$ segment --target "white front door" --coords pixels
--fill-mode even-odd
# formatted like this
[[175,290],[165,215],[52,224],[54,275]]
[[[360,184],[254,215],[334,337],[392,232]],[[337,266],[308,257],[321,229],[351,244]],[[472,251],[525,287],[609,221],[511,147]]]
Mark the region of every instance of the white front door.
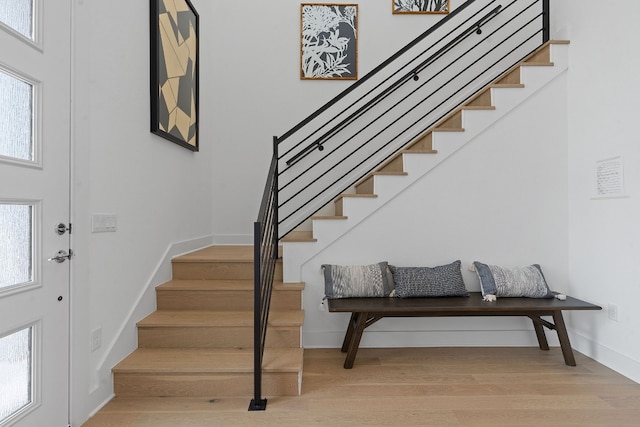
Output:
[[0,0],[0,426],[30,426],[67,427],[69,418],[69,330],[70,260],[64,256],[70,252],[70,233],[66,228],[70,219],[70,67],[71,0]]

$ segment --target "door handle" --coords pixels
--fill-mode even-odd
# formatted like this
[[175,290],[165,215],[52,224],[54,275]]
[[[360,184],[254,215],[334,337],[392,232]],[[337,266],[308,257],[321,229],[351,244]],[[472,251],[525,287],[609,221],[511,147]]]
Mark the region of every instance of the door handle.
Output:
[[74,255],[72,250],[69,250],[69,253],[63,250],[59,250],[53,257],[48,259],[47,261],[54,261],[58,263],[62,263],[66,261],[67,259],[70,260],[73,256]]

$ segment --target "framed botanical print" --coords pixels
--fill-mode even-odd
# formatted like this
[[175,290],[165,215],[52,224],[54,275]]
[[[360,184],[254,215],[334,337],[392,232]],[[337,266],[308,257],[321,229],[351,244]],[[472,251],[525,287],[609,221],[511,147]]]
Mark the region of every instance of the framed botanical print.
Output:
[[189,0],[150,0],[151,36],[150,56],[151,118],[151,132],[193,151],[199,151],[199,16]]
[[393,4],[393,14],[446,14],[450,12],[450,0],[392,0]]
[[357,58],[358,4],[301,4],[301,46],[300,79],[357,79]]

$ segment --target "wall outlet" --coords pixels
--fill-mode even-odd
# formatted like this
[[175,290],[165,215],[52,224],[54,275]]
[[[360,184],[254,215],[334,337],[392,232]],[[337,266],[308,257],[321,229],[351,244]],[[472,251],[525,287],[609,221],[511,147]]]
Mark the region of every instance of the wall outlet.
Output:
[[619,313],[618,306],[614,304],[610,303],[609,302],[607,310],[608,312],[608,316],[610,320],[618,322],[619,320]]
[[95,351],[101,347],[102,339],[102,334],[101,327],[94,329],[91,334],[91,352]]

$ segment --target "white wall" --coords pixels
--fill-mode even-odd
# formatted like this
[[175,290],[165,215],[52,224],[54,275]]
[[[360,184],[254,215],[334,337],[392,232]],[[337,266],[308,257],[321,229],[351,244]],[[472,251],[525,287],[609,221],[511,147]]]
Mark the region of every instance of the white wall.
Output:
[[[169,260],[173,255],[212,243],[214,215],[212,207],[213,177],[211,165],[214,154],[214,128],[211,122],[213,100],[205,96],[201,105],[201,150],[196,154],[149,132],[149,3],[120,0],[101,2],[77,0],[75,4],[75,96],[73,206],[73,246],[76,256],[73,261],[72,306],[72,409],[74,425],[79,425],[90,413],[112,395],[111,369],[118,361],[136,348],[135,322],[156,308],[153,287],[170,278]],[[117,231],[113,233],[91,233],[91,213],[113,213],[117,215]],[[102,328],[102,348],[90,353],[90,335],[95,328]],[[202,78],[202,94],[212,93],[212,80]],[[205,75],[209,74],[210,57],[206,56],[202,65]]]
[[[636,126],[640,112],[638,101],[640,94],[640,59],[638,53],[640,34],[636,19],[640,16],[640,3],[632,0],[618,1],[615,8],[602,8],[596,0],[568,0],[553,3],[557,37],[571,39],[568,95],[569,171],[569,272],[570,292],[600,304],[606,309],[610,303],[618,307],[619,321],[609,320],[606,310],[596,315],[578,314],[571,316],[569,326],[573,331],[572,342],[576,348],[640,383],[640,311],[637,307],[640,299],[640,188],[640,145]],[[624,162],[624,181],[627,198],[603,200],[594,200],[595,161],[620,156]]]
[[[202,29],[206,28],[210,37],[203,37],[202,55],[210,55],[211,72],[202,77],[212,83],[213,89],[209,96],[215,104],[211,120],[215,130],[213,169],[214,179],[214,213],[218,220],[214,227],[217,242],[251,243],[252,224],[256,219],[272,151],[272,137],[281,135],[350,85],[350,81],[301,81],[299,77],[300,41],[300,0],[280,0],[276,1],[248,0],[240,7],[232,1],[197,2],[201,16]],[[353,2],[359,4],[359,76],[363,76],[380,63],[441,19],[442,15],[411,15],[400,16],[391,14],[391,0]],[[464,2],[459,0],[451,0],[452,9]]]
[[[397,197],[302,266],[301,276],[306,285],[304,297],[305,319],[303,335],[305,347],[340,347],[349,316],[317,310],[325,291],[320,264],[369,264],[382,261],[401,266],[433,266],[446,264],[461,259],[467,290],[479,291],[477,275],[467,270],[473,260],[507,266],[524,266],[539,262],[552,289],[567,293],[568,257],[567,217],[566,74],[563,74],[450,157]],[[459,346],[482,345],[537,345],[531,322],[520,318],[418,318],[414,319],[385,319],[372,326],[363,337],[362,346]],[[390,330],[397,331],[393,334],[383,333]]]

